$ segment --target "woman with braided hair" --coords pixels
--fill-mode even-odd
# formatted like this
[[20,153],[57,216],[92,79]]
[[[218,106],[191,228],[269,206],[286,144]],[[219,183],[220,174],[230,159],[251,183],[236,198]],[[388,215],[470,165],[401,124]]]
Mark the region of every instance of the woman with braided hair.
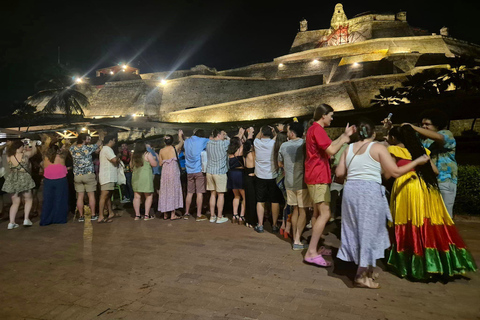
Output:
[[384,257],[385,250],[390,247],[390,243],[386,223],[387,219],[391,220],[385,189],[381,184],[381,173],[387,176],[399,177],[413,169],[417,166],[428,162],[429,158],[424,154],[402,167],[398,167],[390,155],[386,147],[375,141],[375,127],[371,119],[360,119],[356,127],[360,141],[351,144],[343,153],[339,164],[336,169],[337,179],[348,179],[345,184],[342,205],[341,245],[336,258],[346,261],[351,261],[358,265],[357,273],[354,282],[356,286],[367,288],[380,288],[374,269],[376,265],[376,260]]
[[[406,174],[397,178],[394,183],[391,194],[390,209],[394,220],[395,236],[389,258],[388,263],[400,277],[409,277],[419,280],[425,280],[430,278],[434,275],[449,277],[476,270],[475,263],[458,232],[446,208],[441,196],[437,180],[438,171],[431,160],[424,165],[418,166]],[[429,155],[430,151],[424,148],[411,125],[405,124],[400,129],[392,128],[389,133],[388,140],[395,145],[388,147],[389,152],[394,158],[399,167],[406,165],[416,158],[425,154]]]

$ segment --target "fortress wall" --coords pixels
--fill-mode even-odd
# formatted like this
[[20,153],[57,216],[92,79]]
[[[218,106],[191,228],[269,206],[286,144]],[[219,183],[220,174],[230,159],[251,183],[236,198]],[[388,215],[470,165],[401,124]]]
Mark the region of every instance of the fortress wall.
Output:
[[448,47],[444,37],[440,36],[416,36],[412,37],[388,38],[373,39],[362,42],[346,44],[339,46],[328,47],[308,50],[279,57],[273,60],[277,64],[298,60],[329,59],[353,56],[367,53],[380,52],[388,49],[388,53],[393,53],[418,51],[420,53],[440,53],[451,54],[449,47],[455,47],[457,42],[449,42]]
[[169,122],[228,122],[275,118],[286,118],[305,115],[312,113],[315,107],[322,103],[330,104],[337,111],[351,110],[357,107],[370,107],[370,100],[377,94],[380,87],[396,86],[404,79],[405,74],[400,75],[378,76],[330,84],[285,92],[227,103],[168,113],[162,117],[162,121]]
[[169,122],[216,122],[241,121],[258,119],[283,118],[305,115],[313,112],[314,108],[321,103],[329,103],[337,110],[345,110],[354,109],[345,87],[336,84],[330,85],[318,86],[254,98],[193,109],[186,110],[168,113],[162,117],[162,121]]
[[135,80],[131,81],[107,82],[103,88],[99,90],[97,94],[92,98],[90,108],[86,109],[86,117],[101,116],[112,116],[125,115],[137,113],[142,113],[146,115],[157,115],[160,101],[161,101],[161,88],[157,87],[154,81]]
[[359,107],[365,108],[370,106],[370,102],[374,97],[375,95],[379,94],[379,88],[384,88],[392,86],[395,87],[401,86],[401,82],[406,80],[406,74],[395,74],[393,75],[382,76],[368,77],[369,78],[351,80],[350,82],[354,89],[358,99]]
[[323,76],[311,76],[277,80],[247,79],[239,79],[223,77],[203,76],[196,76],[170,81],[164,86],[160,114],[164,114],[169,112],[205,106],[261,96],[284,91],[288,91],[323,84]]
[[277,64],[271,62],[268,63],[262,63],[250,65],[245,67],[225,70],[217,72],[217,76],[228,76],[247,77],[251,77],[264,78],[268,79],[275,78],[277,70]]

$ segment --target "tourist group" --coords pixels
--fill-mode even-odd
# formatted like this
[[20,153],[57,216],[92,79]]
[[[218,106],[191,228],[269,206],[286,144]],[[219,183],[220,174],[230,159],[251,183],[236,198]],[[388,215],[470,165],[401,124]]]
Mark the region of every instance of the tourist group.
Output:
[[[164,144],[157,154],[150,142],[138,140],[131,151],[125,143],[115,151],[116,135],[106,135],[100,131],[98,142],[93,144],[88,134],[80,133],[72,145],[44,135],[42,142],[8,141],[2,164],[2,192],[10,194],[12,200],[8,229],[18,228],[14,220],[23,197],[24,201],[24,226],[31,226],[30,213],[36,214],[35,195],[43,178],[43,202],[39,225],[67,222],[68,211],[78,211],[78,221],[84,221],[84,202],[88,201],[92,220],[102,223],[113,222],[112,193],[118,188],[122,203],[133,202],[135,220],[151,221],[157,208],[163,219],[180,220],[195,216],[196,220],[219,224],[231,221],[251,228],[263,234],[266,212],[271,216],[272,231],[292,239],[292,250],[305,250],[304,262],[315,266],[329,267],[332,263],[324,257],[332,255],[332,250],[320,245],[321,236],[334,211],[337,197],[341,197],[341,223],[341,245],[336,255],[339,259],[355,263],[358,267],[354,282],[357,287],[379,288],[376,260],[387,257],[389,267],[399,276],[423,281],[435,277],[451,278],[477,269],[473,259],[452,220],[457,180],[457,167],[455,159],[456,140],[447,128],[448,118],[439,110],[428,110],[420,117],[421,127],[406,123],[394,128],[388,117],[383,121],[386,137],[385,141],[377,141],[374,122],[362,118],[354,126],[347,125],[344,132],[333,142],[325,130],[333,120],[333,107],[323,104],[316,108],[312,120],[305,125],[295,120],[287,124],[261,127],[256,134],[254,128],[240,128],[231,139],[223,129],[214,129],[211,133],[199,128],[186,140],[181,129],[176,140],[171,134],[164,137]],[[229,220],[223,213],[226,192],[233,191],[233,218]],[[308,221],[311,226],[312,235],[308,244],[301,238]],[[98,212],[96,197],[99,190]]]

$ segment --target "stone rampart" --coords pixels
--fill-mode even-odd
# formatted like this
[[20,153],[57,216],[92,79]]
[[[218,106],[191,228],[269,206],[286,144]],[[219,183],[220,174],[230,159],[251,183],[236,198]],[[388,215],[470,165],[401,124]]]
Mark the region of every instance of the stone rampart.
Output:
[[339,82],[284,92],[253,98],[192,109],[168,113],[162,117],[162,121],[169,122],[224,122],[245,121],[257,119],[284,118],[307,115],[312,112],[316,106],[322,103],[330,104],[337,112],[362,107],[368,107],[373,96],[378,93],[379,87],[398,86],[405,78],[405,74],[399,75],[379,76],[353,80],[345,82]]
[[269,80],[258,78],[224,77],[214,76],[193,76],[169,81],[163,88],[163,93],[160,112],[160,115],[175,111],[200,107],[250,98],[286,91],[289,91],[323,84],[323,76],[321,75],[285,79]]
[[132,114],[142,114],[146,116],[158,116],[158,110],[161,100],[162,89],[158,86],[156,81],[136,80],[130,81],[107,82],[91,100],[91,107],[85,110],[86,117],[101,117],[108,116],[108,117]]

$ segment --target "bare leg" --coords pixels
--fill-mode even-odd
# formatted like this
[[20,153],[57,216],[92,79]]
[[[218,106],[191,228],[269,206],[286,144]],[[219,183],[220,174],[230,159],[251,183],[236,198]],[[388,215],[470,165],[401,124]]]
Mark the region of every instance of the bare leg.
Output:
[[203,197],[203,193],[196,193],[196,197],[197,213],[197,217],[200,217],[202,213]]
[[[84,192],[80,192],[78,193],[77,194],[77,201],[76,203],[78,212],[80,217],[83,217],[84,213]],[[93,212],[92,213],[93,215]]]
[[299,209],[298,211],[298,206],[291,206],[291,213],[292,233],[292,235],[294,240],[294,244],[301,244],[299,240],[300,237],[298,237],[298,243],[297,240],[297,235],[296,237],[297,230],[297,226],[299,215],[298,217]]
[[16,214],[17,214],[19,206],[21,202],[21,200],[18,194],[19,193],[16,193],[11,195],[12,205],[10,206],[9,213],[10,223],[13,224],[15,223]]
[[317,251],[318,244],[326,224],[330,217],[330,207],[328,202],[322,202],[314,205],[318,207],[319,216],[316,220],[315,224],[313,225],[313,229],[311,238],[308,250],[305,256],[307,258],[312,258],[320,254]]
[[[145,193],[145,214],[146,216],[149,215],[151,206],[152,206],[153,200],[153,193]],[[138,207],[138,215],[140,215],[140,204]]]
[[29,215],[32,208],[33,202],[32,194],[31,190],[28,191],[23,193],[24,201],[25,201],[24,208],[24,218],[25,220],[29,220]]
[[293,218],[292,221],[292,228],[294,231],[295,236],[294,241],[294,243],[299,244],[301,244],[301,236],[305,227],[306,223],[306,215],[305,208],[303,208],[297,207],[298,215],[296,226],[293,225]]
[[141,194],[137,192],[134,192],[134,194],[133,205],[136,217],[140,217],[140,212],[141,198]]
[[273,226],[277,226],[278,219],[279,215],[280,209],[279,203],[271,203],[272,217]]
[[264,215],[265,207],[265,203],[263,202],[257,202],[257,210],[258,224],[259,226],[263,226]]
[[108,218],[113,218],[115,215],[112,207],[112,203],[111,198],[113,191],[109,191],[108,195],[106,199],[106,205],[109,215],[108,213]]
[[[89,206],[91,210],[91,215],[94,216],[95,216],[96,210],[96,205],[95,192],[89,192],[87,193],[89,200]],[[83,202],[82,205],[83,207]]]
[[215,216],[215,210],[216,200],[217,192],[212,190],[211,192],[210,201],[210,209],[211,217]]
[[243,217],[245,216],[246,205],[245,190],[243,189],[239,189],[240,194],[242,198],[241,207],[240,216]]
[[233,201],[233,215],[238,215],[238,209],[240,201],[240,193],[238,189],[233,189],[234,198]]
[[217,217],[221,218],[223,217],[224,199],[224,193],[220,193],[219,191],[218,195],[217,204]]
[[107,199],[109,195],[110,192],[107,190],[102,190],[100,195],[99,204],[99,221],[103,221],[104,217],[104,212],[106,202],[107,204]]
[[185,214],[189,214],[191,204],[193,196],[193,193],[187,193],[186,199],[185,202]]

